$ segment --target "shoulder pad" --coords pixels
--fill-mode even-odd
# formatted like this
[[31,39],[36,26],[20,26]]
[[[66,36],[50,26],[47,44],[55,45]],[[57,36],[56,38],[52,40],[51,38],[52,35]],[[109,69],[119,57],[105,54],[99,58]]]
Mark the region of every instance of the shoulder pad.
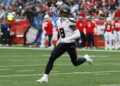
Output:
[[69,18],[69,21],[73,23],[76,23],[76,19],[74,18]]

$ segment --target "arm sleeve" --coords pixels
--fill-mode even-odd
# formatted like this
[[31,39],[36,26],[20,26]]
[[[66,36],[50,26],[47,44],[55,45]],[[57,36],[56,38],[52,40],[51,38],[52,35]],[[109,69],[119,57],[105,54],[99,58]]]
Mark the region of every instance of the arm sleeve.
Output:
[[75,30],[73,35],[68,38],[69,40],[73,40],[79,38],[80,37],[80,33],[78,29],[76,30]]

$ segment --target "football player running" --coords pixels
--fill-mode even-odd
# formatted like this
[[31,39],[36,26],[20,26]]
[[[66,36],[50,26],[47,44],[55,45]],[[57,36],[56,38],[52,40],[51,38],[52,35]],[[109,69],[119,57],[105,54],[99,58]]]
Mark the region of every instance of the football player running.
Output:
[[84,58],[79,58],[77,57],[77,53],[75,43],[75,39],[79,38],[80,36],[79,30],[76,27],[76,23],[74,18],[69,18],[70,9],[69,6],[65,5],[62,5],[60,9],[60,17],[57,21],[57,23],[58,29],[60,33],[60,37],[56,46],[53,50],[50,57],[47,65],[45,70],[45,74],[43,75],[41,79],[37,80],[38,83],[44,83],[48,82],[48,75],[52,69],[54,64],[55,60],[67,51],[70,57],[71,61],[75,67],[76,66],[77,66],[86,62],[89,62],[87,63],[92,64],[93,61],[92,60],[88,55],[85,55]]

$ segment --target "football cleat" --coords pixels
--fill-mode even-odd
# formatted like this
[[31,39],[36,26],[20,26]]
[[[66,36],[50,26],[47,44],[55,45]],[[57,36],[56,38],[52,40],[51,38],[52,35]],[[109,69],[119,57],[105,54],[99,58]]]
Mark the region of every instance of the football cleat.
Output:
[[36,81],[39,83],[47,83],[48,81],[48,77],[46,76],[44,76],[40,79]]
[[88,62],[90,64],[94,63],[93,62],[93,60],[87,55],[86,55],[83,57],[87,60],[85,61]]

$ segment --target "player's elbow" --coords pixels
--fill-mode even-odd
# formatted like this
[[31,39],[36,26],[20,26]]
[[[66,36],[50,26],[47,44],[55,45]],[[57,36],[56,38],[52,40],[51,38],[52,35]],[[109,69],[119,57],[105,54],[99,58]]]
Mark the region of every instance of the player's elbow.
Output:
[[79,31],[78,37],[78,39],[81,35]]
[[81,36],[79,30],[76,30],[75,33],[77,38],[79,38]]

